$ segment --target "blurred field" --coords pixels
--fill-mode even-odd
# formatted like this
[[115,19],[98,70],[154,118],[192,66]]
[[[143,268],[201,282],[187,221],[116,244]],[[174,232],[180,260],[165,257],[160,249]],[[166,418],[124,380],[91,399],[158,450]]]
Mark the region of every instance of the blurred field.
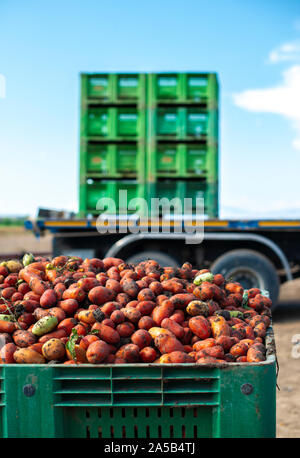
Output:
[[[294,359],[291,354],[293,345],[291,339],[294,334],[300,334],[300,279],[283,284],[281,288],[279,305],[274,314],[273,319],[279,366],[278,384],[281,391],[277,390],[277,437],[300,438],[300,424],[299,420],[300,404],[300,388],[299,384],[300,376],[300,359]],[[27,232],[21,227],[0,227],[0,255],[3,259],[6,255],[15,254],[21,255],[25,252],[42,253],[51,253],[51,236],[49,235],[37,239],[31,232]]]
[[0,255],[3,259],[3,257],[10,254],[17,255],[17,254],[21,255],[25,252],[44,253],[51,253],[51,236],[49,235],[43,236],[45,237],[36,238],[33,233],[24,230],[24,228],[15,226],[12,227],[8,226],[0,226]]

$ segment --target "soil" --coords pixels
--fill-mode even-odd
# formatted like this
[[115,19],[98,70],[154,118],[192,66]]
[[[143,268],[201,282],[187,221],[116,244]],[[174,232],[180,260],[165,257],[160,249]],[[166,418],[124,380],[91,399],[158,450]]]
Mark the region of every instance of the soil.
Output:
[[298,334],[297,340],[300,342],[300,280],[298,279],[282,286],[281,291],[281,300],[273,315],[273,322],[279,369],[277,384],[281,390],[277,390],[277,437],[284,438],[300,438],[300,424],[299,420],[300,404],[300,343],[298,347],[292,343],[292,338]]

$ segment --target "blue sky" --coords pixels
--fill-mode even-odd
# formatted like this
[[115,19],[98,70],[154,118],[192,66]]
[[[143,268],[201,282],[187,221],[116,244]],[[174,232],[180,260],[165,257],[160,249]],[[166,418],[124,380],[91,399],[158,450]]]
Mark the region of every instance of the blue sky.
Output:
[[2,0],[0,4],[0,74],[4,76],[6,83],[5,97],[0,99],[0,152],[1,156],[0,179],[0,214],[34,214],[38,206],[77,210],[79,122],[79,73],[86,71],[218,71],[221,92],[220,115],[220,208],[222,217],[300,217],[300,102],[300,25],[300,2],[296,0],[203,0],[100,1],[88,0],[16,1]]

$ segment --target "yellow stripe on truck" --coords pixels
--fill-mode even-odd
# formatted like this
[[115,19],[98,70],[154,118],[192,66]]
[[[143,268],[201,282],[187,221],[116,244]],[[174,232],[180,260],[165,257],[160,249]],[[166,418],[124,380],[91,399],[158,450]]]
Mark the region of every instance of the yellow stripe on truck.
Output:
[[228,227],[229,223],[228,221],[224,221],[220,220],[221,221],[204,221],[204,226],[211,227]]
[[45,221],[45,226],[51,226],[49,227],[56,226],[77,226],[84,227],[86,226],[86,222],[84,221],[47,221],[46,223]]
[[[53,227],[54,226],[72,226],[83,227],[87,226],[87,221],[45,221],[45,226]],[[141,220],[138,226],[149,226],[153,225],[158,226],[173,226],[182,222],[175,221],[149,221]],[[228,227],[228,221],[204,221],[204,226],[209,227]],[[116,223],[112,221],[111,223],[112,225],[116,224],[120,226],[127,226],[128,222],[130,225],[130,219],[126,220],[116,220]],[[183,222],[187,226],[195,226],[196,222],[192,220],[190,221],[187,220]],[[110,221],[105,220],[100,223],[103,225],[108,226],[110,225]],[[96,221],[91,221],[90,224],[92,227],[96,227],[97,223]]]
[[259,221],[258,224],[259,226],[264,227],[273,227],[277,226],[284,227],[295,227],[300,226],[300,221]]

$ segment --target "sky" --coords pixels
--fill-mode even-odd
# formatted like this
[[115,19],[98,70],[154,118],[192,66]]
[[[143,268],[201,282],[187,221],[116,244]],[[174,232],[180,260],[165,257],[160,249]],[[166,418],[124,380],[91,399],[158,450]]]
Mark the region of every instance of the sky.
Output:
[[78,211],[79,143],[79,72],[108,72],[213,71],[218,73],[220,88],[220,217],[247,218],[263,217],[300,218],[300,0],[150,0],[114,0],[109,2],[100,0],[46,0],[42,2],[34,0],[0,0],[0,215],[29,214],[33,216],[38,206]]

